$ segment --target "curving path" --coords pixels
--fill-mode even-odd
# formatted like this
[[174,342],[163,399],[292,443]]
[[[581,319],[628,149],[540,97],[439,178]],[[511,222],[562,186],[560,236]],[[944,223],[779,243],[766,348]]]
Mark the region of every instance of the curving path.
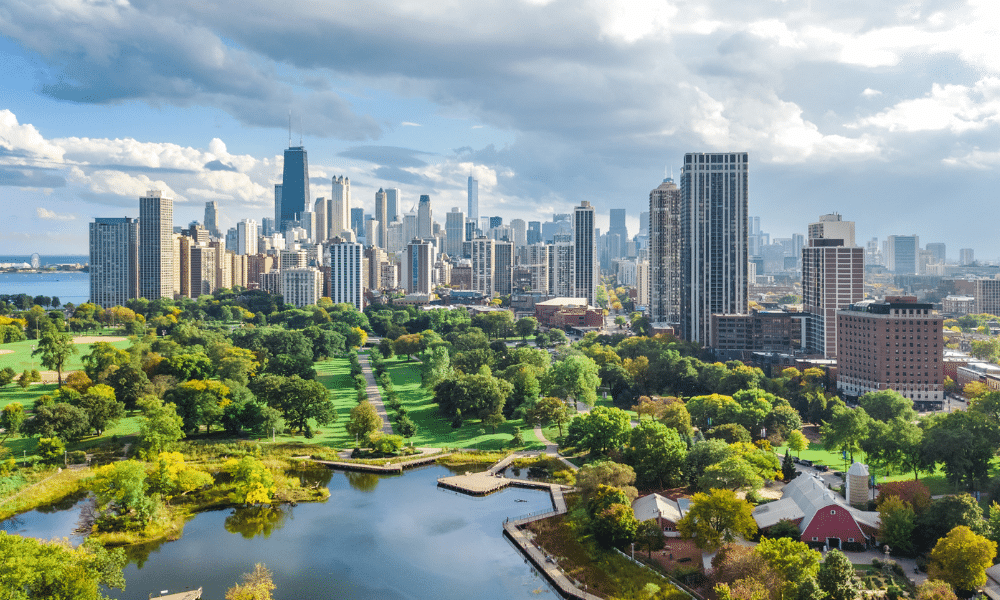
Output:
[[382,433],[389,435],[393,435],[393,430],[378,387],[370,365],[369,356],[366,354],[359,354],[358,357],[363,373],[367,383],[366,393],[369,401],[382,419],[383,423]]

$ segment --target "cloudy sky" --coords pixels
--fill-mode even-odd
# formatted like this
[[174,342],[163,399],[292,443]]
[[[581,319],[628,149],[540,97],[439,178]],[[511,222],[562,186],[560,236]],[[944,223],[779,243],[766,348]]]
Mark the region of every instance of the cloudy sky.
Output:
[[994,0],[863,1],[859,0],[641,0],[403,1],[399,2],[138,0],[5,0],[0,6],[0,192],[8,220],[0,228],[0,253],[86,253],[87,223],[96,216],[138,216],[137,197],[155,187],[174,197],[176,224],[201,219],[205,200],[219,201],[224,227],[241,218],[273,215],[273,185],[280,181],[282,151],[288,144],[288,113],[293,112],[293,144],[301,137],[309,155],[313,198],[330,194],[330,176],[350,176],[353,202],[371,210],[375,189],[398,186],[407,208],[422,193],[431,193],[436,216],[465,203],[465,179],[471,171],[480,179],[480,214],[541,220],[588,199],[606,228],[608,208],[627,207],[633,234],[652,188],[691,151],[747,151],[751,156],[750,205],[773,237],[789,236],[821,214],[836,211],[857,222],[858,239],[917,233],[923,242],[946,242],[951,258],[963,247],[975,247],[977,259],[1000,257],[1000,238],[990,217],[997,198],[1000,157],[1000,9]]

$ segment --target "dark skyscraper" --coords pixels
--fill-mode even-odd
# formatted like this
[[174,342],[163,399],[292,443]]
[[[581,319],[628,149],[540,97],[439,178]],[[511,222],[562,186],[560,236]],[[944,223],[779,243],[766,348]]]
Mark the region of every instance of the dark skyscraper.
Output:
[[502,226],[503,222],[503,218],[498,216],[489,217],[489,226],[491,229],[493,228]]
[[283,223],[296,220],[300,214],[312,207],[310,197],[307,154],[303,146],[287,148],[284,153],[284,162],[281,195],[280,216],[281,226],[283,230]]
[[540,243],[542,239],[541,230],[541,222],[537,221],[529,221],[527,225],[526,243],[529,245]]
[[[360,237],[364,237],[365,233],[364,225],[365,217],[363,208],[351,208],[350,212],[351,224],[351,228],[355,233],[356,236]],[[370,241],[367,242],[371,245]]]

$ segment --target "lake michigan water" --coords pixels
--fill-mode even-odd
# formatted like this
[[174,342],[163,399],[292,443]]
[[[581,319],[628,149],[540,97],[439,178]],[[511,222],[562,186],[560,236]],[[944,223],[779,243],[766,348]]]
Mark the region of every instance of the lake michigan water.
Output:
[[[32,296],[57,296],[62,304],[70,303],[79,304],[89,300],[89,273],[83,272],[41,272],[39,273],[0,273],[0,294],[18,294],[23,293]],[[4,257],[0,257],[1,263]]]

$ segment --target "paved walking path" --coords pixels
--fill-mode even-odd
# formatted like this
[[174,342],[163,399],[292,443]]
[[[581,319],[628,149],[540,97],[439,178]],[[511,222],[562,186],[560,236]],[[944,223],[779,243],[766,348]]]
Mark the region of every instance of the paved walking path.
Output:
[[359,354],[358,357],[363,373],[367,383],[366,393],[369,401],[382,419],[383,423],[382,433],[389,435],[393,435],[393,430],[377,384],[371,368],[368,354]]

